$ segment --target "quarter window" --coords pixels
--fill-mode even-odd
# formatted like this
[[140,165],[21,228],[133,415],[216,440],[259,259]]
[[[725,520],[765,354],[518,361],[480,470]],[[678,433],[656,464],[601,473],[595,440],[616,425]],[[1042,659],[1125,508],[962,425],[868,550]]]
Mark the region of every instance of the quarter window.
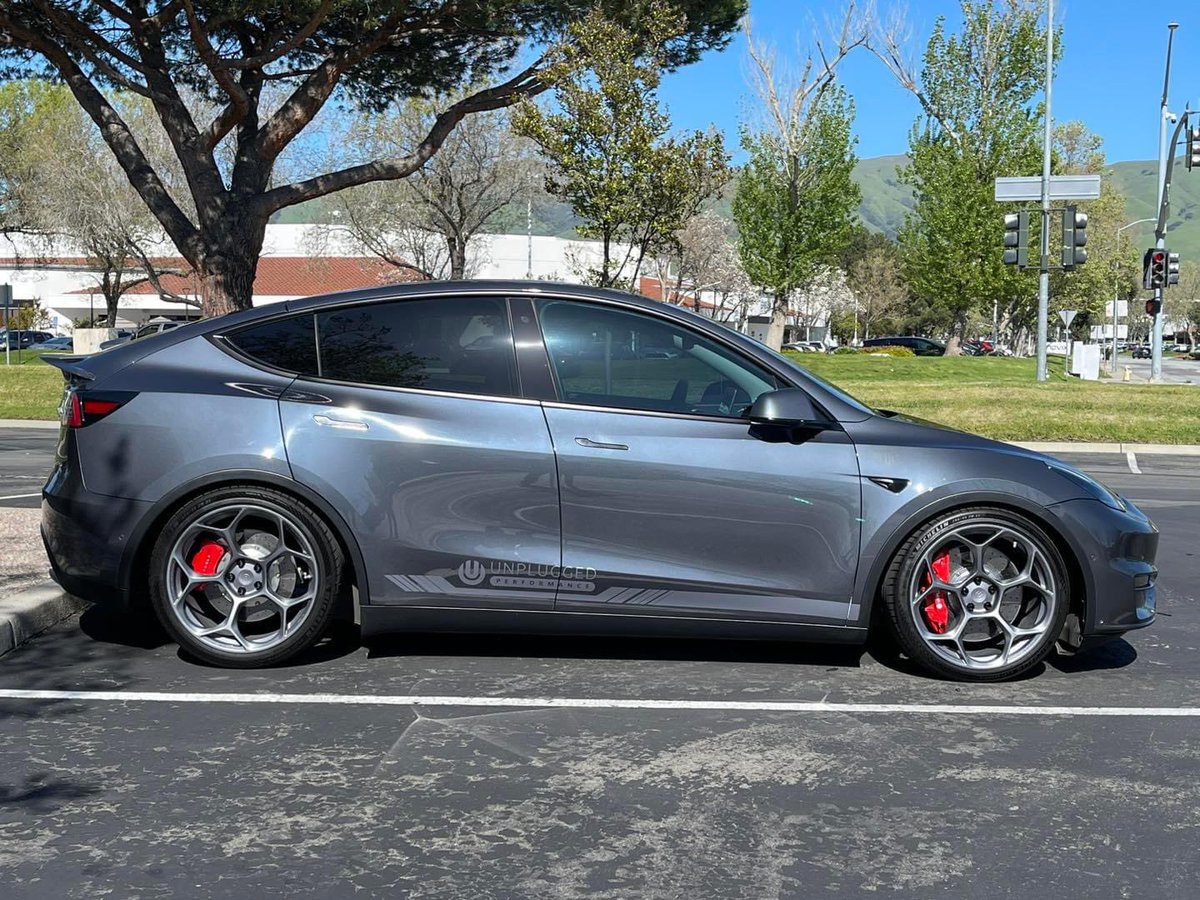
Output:
[[277,369],[307,375],[317,375],[316,345],[312,314],[283,319],[278,319],[245,329],[230,335],[228,339],[233,346],[250,358]]
[[584,303],[550,300],[539,303],[539,317],[562,400],[581,404],[639,410],[740,418],[759,395],[777,387],[775,375],[699,334],[655,317]]

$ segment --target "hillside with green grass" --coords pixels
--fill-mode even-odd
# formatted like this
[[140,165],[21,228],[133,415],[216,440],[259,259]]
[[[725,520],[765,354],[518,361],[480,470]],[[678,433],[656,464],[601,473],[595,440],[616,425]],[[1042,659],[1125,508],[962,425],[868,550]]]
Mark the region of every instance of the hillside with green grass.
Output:
[[[907,162],[904,155],[891,155],[859,160],[853,174],[863,193],[858,215],[870,230],[894,236],[915,204],[911,189],[900,182],[896,170]],[[1180,161],[1176,168],[1172,197],[1172,217],[1168,223],[1169,247],[1181,253],[1184,259],[1200,260],[1200,170],[1190,174]],[[1113,164],[1110,177],[1114,178],[1128,201],[1127,213],[1129,221],[1152,216],[1155,205],[1157,164],[1152,161],[1130,161]],[[568,205],[543,196],[534,206],[534,233],[574,238],[577,221]],[[283,210],[277,222],[321,222],[327,214],[323,202],[319,200]],[[509,233],[525,232],[525,207],[522,203],[500,215],[496,230]],[[1126,231],[1126,239],[1132,237],[1139,246],[1151,246],[1152,225]],[[732,183],[713,205],[722,215],[731,216]]]

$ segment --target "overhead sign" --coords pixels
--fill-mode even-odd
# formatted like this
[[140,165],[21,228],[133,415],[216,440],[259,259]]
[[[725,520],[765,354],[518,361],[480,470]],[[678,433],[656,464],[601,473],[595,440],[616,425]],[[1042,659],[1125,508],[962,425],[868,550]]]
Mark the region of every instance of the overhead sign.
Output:
[[[1050,177],[1050,201],[1077,200],[1092,200],[1100,198],[1101,175],[1060,175]],[[1042,195],[1042,180],[1040,176],[1004,177],[995,179],[995,200],[999,202],[1023,202],[1040,200]]]

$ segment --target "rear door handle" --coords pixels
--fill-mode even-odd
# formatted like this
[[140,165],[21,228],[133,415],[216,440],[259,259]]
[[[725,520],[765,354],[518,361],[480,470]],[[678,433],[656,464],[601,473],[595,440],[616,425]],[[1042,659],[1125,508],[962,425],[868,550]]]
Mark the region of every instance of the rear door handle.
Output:
[[334,418],[323,414],[319,414],[312,417],[315,424],[321,426],[347,430],[364,431],[368,430],[368,424],[360,421]]
[[575,441],[579,446],[591,449],[596,449],[626,451],[629,449],[627,444],[615,443],[598,442],[585,437],[576,437]]

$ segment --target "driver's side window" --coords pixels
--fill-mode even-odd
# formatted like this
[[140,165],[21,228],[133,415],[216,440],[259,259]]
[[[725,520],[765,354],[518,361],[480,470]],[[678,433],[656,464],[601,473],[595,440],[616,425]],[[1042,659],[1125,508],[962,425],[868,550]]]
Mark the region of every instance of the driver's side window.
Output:
[[539,303],[539,318],[562,400],[592,406],[740,418],[759,395],[778,386],[773,374],[699,334],[656,317],[617,310],[600,305],[574,301],[548,300]]

